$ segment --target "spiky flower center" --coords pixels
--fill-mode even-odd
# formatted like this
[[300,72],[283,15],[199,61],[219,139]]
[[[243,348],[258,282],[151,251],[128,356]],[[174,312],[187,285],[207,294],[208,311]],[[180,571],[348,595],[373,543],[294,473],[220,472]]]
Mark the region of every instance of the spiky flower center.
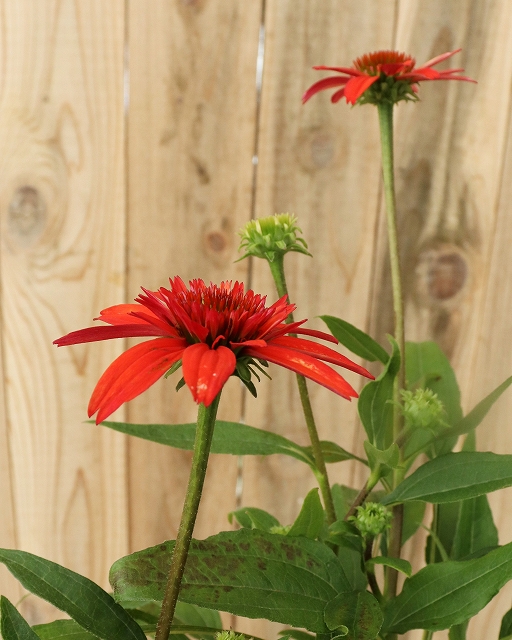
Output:
[[390,50],[378,51],[366,54],[358,58],[353,62],[354,68],[361,72],[371,75],[379,75],[382,69],[382,65],[398,65],[401,72],[409,72],[414,68],[415,60],[410,56],[404,53]]

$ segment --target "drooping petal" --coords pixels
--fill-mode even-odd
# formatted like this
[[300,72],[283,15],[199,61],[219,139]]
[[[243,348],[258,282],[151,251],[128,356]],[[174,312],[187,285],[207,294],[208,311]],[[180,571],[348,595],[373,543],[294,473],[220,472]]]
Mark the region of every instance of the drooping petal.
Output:
[[231,349],[221,346],[214,349],[203,343],[197,343],[186,348],[182,356],[183,377],[197,403],[203,403],[206,407],[211,404],[235,369],[236,365],[236,357]]
[[134,398],[147,389],[163,375],[168,371],[171,366],[181,358],[186,345],[185,341],[169,338],[159,338],[133,346],[114,360],[101,377],[94,390],[89,403],[88,412],[89,417],[98,412],[96,419],[97,424],[105,419],[124,403]]
[[100,326],[87,328],[71,332],[52,342],[60,347],[76,344],[100,341],[117,338],[121,338],[151,336],[162,336],[162,331],[156,327],[148,324],[132,324]]
[[371,379],[375,377],[363,367],[341,354],[328,347],[309,340],[288,336],[284,336],[274,339],[270,344],[285,347],[337,365],[357,373]]
[[274,363],[284,367],[302,375],[320,384],[347,399],[359,396],[353,388],[345,379],[329,366],[311,356],[283,347],[270,345],[266,347],[255,347],[245,350],[243,354],[259,359]]
[[355,104],[359,97],[373,84],[379,79],[379,76],[361,76],[359,77],[355,77],[350,79],[345,88],[345,97],[348,103]]
[[335,104],[340,101],[344,96],[345,98],[345,87],[344,87],[334,93],[331,97],[331,101],[334,105]]
[[328,77],[316,82],[303,94],[302,98],[302,102],[305,103],[314,95],[319,92],[326,89],[342,86],[346,84],[349,80],[349,78],[337,77]]

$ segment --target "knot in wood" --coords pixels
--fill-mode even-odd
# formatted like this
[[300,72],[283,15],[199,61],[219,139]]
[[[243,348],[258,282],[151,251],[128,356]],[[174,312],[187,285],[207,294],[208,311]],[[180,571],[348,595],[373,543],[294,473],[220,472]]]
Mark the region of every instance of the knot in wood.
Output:
[[32,186],[24,185],[15,191],[9,205],[8,224],[10,233],[17,238],[20,243],[24,245],[30,243],[39,236],[45,226],[46,218],[46,204],[39,190]]
[[419,256],[417,272],[419,277],[419,288],[428,301],[443,305],[452,302],[467,286],[469,275],[469,269],[467,259],[463,252],[454,245],[440,245],[440,246],[422,251]]
[[208,233],[206,237],[206,241],[209,248],[214,252],[222,252],[226,248],[227,242],[226,236],[221,232],[217,231],[213,231]]

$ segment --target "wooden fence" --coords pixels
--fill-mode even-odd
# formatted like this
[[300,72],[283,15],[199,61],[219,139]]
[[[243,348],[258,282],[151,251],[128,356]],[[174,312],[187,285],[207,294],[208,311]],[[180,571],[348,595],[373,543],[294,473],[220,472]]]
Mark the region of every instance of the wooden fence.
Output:
[[[211,280],[240,279],[274,299],[271,280],[263,261],[234,263],[237,256],[237,230],[251,217],[286,211],[297,213],[314,260],[296,254],[287,257],[290,288],[301,318],[325,314],[338,315],[381,338],[393,328],[382,208],[377,117],[373,107],[332,106],[324,93],[302,107],[300,94],[320,76],[310,68],[315,64],[347,64],[362,53],[381,48],[405,49],[421,62],[444,51],[464,47],[455,62],[480,83],[425,83],[419,104],[401,104],[396,111],[396,171],[406,287],[407,329],[410,340],[436,339],[450,357],[459,376],[464,406],[468,409],[512,372],[512,195],[511,162],[512,3],[508,0],[75,0],[1,0],[0,5],[0,261],[2,391],[0,409],[0,546],[24,549],[55,560],[106,585],[108,566],[121,555],[175,536],[189,466],[190,454],[165,449],[85,423],[87,400],[100,373],[125,346],[120,340],[56,350],[51,341],[65,333],[88,325],[101,308],[135,298],[141,285],[157,289],[170,275]],[[277,456],[245,459],[241,468],[233,457],[213,457],[196,531],[199,538],[230,527],[225,515],[240,503],[270,510],[285,523],[293,520],[313,479],[299,462]],[[307,443],[292,376],[275,368],[272,384],[261,383],[258,401],[244,395],[237,383],[231,380],[222,399],[221,418],[244,421]],[[175,395],[173,380],[160,382],[114,415],[135,422],[191,422],[197,410],[186,389]],[[354,407],[323,389],[311,387],[323,438],[339,440],[344,447],[360,453],[363,439]],[[509,391],[478,431],[479,448],[512,453],[512,396]],[[496,638],[501,615],[510,605],[510,589],[488,607],[470,627],[469,638]],[[510,492],[490,496],[502,542],[511,541]],[[331,479],[360,486],[364,473],[355,463],[331,466]],[[20,605],[33,623],[55,613],[31,596]],[[0,591],[17,601],[23,594],[15,581],[0,567]],[[241,629],[270,639],[276,636],[276,625],[241,621]],[[257,53],[265,53],[260,95],[256,90]],[[236,495],[237,476],[244,482],[241,498]]]

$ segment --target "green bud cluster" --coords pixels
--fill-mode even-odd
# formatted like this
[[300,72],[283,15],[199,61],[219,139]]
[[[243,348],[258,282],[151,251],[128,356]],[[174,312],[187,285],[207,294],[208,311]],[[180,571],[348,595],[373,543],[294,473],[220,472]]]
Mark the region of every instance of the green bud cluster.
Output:
[[215,634],[215,640],[245,640],[245,638],[244,634],[238,634],[235,632],[231,630],[224,630]]
[[307,245],[304,239],[297,235],[303,231],[297,226],[297,219],[294,215],[287,213],[282,213],[249,221],[240,231],[241,240],[239,251],[245,252],[240,260],[249,256],[253,256],[266,259],[270,262],[274,261],[276,255],[283,255],[290,251],[300,252],[308,256],[312,255],[307,251]]
[[408,80],[403,80],[381,73],[379,80],[368,88],[357,101],[357,104],[372,104],[376,105],[386,103],[391,104],[395,104],[401,101],[418,101],[419,99],[416,93],[413,91],[411,82]]
[[269,532],[273,534],[283,535],[287,535],[290,530],[292,525],[275,525],[271,527]]
[[406,424],[410,428],[434,428],[443,422],[443,417],[445,413],[444,406],[442,402],[432,390],[419,388],[414,391],[404,390],[401,391],[402,405],[402,409]]
[[390,528],[392,513],[384,506],[373,502],[369,502],[357,508],[356,516],[351,516],[348,520],[354,524],[364,538],[368,537],[373,538],[383,533]]

